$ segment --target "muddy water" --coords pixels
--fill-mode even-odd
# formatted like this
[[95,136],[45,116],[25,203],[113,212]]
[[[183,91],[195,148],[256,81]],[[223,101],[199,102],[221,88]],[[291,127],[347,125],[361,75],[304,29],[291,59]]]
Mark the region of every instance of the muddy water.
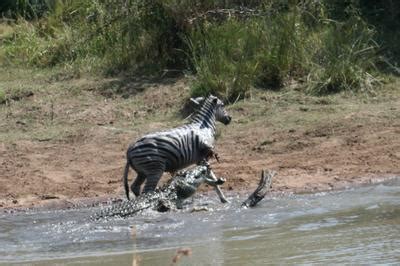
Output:
[[0,214],[0,264],[47,265],[131,265],[134,257],[139,260],[140,265],[170,265],[177,249],[183,247],[191,249],[191,255],[182,257],[179,261],[181,265],[246,265],[318,263],[344,263],[351,264],[400,263],[400,178],[383,184],[337,192],[267,198],[255,209],[240,209],[238,205],[242,199],[230,197],[231,204],[222,207],[214,198],[201,201],[196,199],[195,204],[207,205],[213,211],[192,213],[184,212],[162,214],[149,212],[127,219],[117,219],[96,222],[88,221],[87,217],[98,209],[83,209],[63,211],[32,212],[12,214]]

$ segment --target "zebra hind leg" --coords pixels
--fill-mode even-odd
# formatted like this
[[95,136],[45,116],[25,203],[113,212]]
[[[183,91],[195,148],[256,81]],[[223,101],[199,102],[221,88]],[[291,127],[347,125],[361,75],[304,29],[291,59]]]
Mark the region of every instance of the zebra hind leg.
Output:
[[143,193],[146,193],[151,192],[155,190],[160,179],[162,175],[162,173],[159,173],[161,174],[149,176],[146,180],[145,187],[144,185]]
[[135,180],[132,184],[131,186],[131,190],[137,198],[140,194],[141,186],[144,182],[146,178],[146,176],[142,174],[138,173],[138,174]]

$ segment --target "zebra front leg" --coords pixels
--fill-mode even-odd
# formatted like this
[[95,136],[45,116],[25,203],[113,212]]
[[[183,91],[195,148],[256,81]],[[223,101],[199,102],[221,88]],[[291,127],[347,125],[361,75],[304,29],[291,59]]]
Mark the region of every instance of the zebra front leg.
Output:
[[[222,192],[219,186],[220,185],[215,185],[214,187],[219,197],[221,202],[224,203],[228,203],[228,201]],[[210,178],[216,182],[221,182],[221,180],[224,182],[226,181],[224,179],[218,179],[212,171],[210,168],[209,173]]]
[[206,161],[207,161],[212,158],[215,158],[218,163],[220,163],[220,158],[218,154],[219,153],[216,153],[212,147],[209,147],[208,150],[208,152],[206,156]]
[[[204,160],[199,163],[206,166],[208,170],[208,175],[212,181],[213,180],[214,182],[218,182],[221,180],[224,182],[226,181],[224,179],[218,179],[212,171],[210,165],[207,160]],[[222,192],[221,189],[217,183],[214,187],[219,197],[221,202],[224,203],[228,203],[228,201]],[[211,154],[215,154],[214,153],[211,149],[210,152]]]
[[205,182],[209,185],[213,186],[213,187],[224,184],[226,180],[223,178],[219,178],[216,180],[209,178],[205,178]]

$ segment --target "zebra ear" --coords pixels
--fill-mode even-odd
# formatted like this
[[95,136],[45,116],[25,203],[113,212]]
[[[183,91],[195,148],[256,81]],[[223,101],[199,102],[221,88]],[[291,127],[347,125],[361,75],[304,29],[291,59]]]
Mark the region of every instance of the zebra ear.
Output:
[[204,101],[204,97],[198,97],[196,98],[190,98],[190,101],[197,105],[201,105],[201,101],[202,102]]

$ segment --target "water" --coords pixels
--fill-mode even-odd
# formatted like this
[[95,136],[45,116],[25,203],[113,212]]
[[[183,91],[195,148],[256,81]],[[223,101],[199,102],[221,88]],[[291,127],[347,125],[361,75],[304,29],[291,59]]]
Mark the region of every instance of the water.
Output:
[[86,218],[98,209],[91,208],[61,211],[48,211],[7,214],[0,214],[0,264],[47,265],[132,265],[133,257],[139,258],[139,265],[170,265],[177,249],[183,247],[191,249],[191,255],[182,257],[179,262],[182,265],[253,265],[276,264],[343,264],[374,264],[378,263],[393,264],[400,264],[400,178],[383,184],[337,192],[267,198],[254,209],[240,209],[239,204],[243,199],[230,197],[231,204],[222,206],[215,197],[206,200],[213,211],[192,213],[188,212],[164,213],[147,212],[133,218],[94,222],[90,221]]

